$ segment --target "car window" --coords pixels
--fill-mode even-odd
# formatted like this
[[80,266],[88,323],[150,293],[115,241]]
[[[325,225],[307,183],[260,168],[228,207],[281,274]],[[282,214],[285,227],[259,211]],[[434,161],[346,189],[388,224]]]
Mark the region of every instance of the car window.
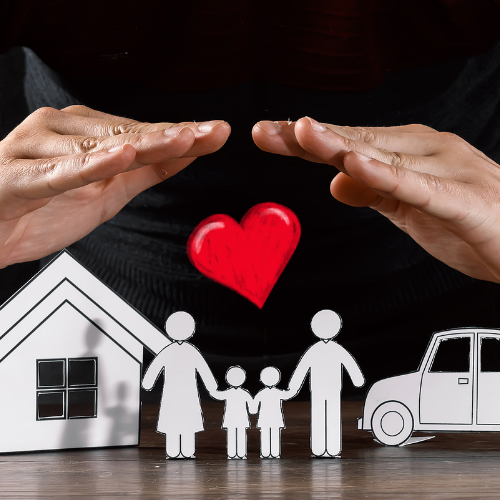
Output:
[[481,358],[480,363],[480,370],[483,372],[500,372],[500,338],[494,337],[482,337],[480,345],[480,353]]
[[456,338],[441,339],[438,346],[431,366],[429,372],[469,372],[470,368],[470,347],[471,337],[454,337]]

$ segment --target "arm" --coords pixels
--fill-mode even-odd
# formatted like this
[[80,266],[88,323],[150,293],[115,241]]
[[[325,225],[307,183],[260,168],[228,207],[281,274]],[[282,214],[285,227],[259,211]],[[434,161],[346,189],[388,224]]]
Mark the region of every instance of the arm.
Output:
[[227,390],[219,391],[221,390],[215,390],[210,393],[210,395],[213,399],[220,400],[226,400],[226,394]]
[[149,366],[144,375],[142,382],[142,387],[146,390],[151,390],[155,384],[158,377],[164,368],[164,357],[165,349],[168,349],[168,345],[156,356]]
[[439,132],[423,125],[411,125],[395,127],[346,127],[317,122],[306,117],[294,123],[265,121],[254,126],[253,133],[254,140],[261,149],[272,153],[300,157],[307,160],[331,165],[341,171],[331,182],[331,193],[337,200],[355,207],[367,206],[379,212],[408,234],[429,253],[446,264],[465,274],[478,279],[500,282],[500,166],[461,138],[451,133]]
[[290,380],[288,389],[290,392],[290,398],[294,397],[300,390],[310,370],[311,366],[310,360],[310,356],[311,346],[303,355],[300,360]]
[[251,395],[249,395],[249,398],[247,402],[247,407],[250,414],[256,414],[259,412],[260,408],[260,399],[258,393],[253,399]]
[[214,397],[213,394],[218,390],[218,384],[209,367],[207,363],[199,351],[195,348],[198,353],[198,357],[196,369],[202,380],[207,390],[212,397]]
[[349,375],[355,387],[361,387],[364,385],[365,381],[364,377],[359,366],[353,356],[346,350],[342,346],[338,345],[342,351],[341,362],[345,369]]

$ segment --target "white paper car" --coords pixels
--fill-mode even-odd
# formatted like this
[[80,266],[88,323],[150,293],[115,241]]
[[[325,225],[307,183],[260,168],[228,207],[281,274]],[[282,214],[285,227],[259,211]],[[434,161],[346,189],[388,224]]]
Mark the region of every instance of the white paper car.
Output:
[[500,431],[500,330],[496,330],[470,327],[438,332],[433,335],[418,371],[381,380],[375,383],[368,392],[364,407],[363,417],[358,419],[358,429],[371,430],[376,440],[385,445],[398,446],[406,443],[414,431],[427,431],[431,432],[448,431]]

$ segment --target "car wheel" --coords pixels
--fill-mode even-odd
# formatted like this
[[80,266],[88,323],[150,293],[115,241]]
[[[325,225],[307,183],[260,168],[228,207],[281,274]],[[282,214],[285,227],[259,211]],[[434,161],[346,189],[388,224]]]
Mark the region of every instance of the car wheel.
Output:
[[414,425],[413,417],[409,409],[402,403],[395,401],[388,401],[377,407],[372,417],[372,432],[376,439],[382,444],[390,446],[398,446],[405,442],[412,434]]

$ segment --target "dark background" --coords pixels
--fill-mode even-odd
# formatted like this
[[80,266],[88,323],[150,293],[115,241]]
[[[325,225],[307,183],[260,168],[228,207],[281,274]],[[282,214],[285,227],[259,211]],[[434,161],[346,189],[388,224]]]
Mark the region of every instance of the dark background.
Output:
[[[343,316],[344,327],[337,340],[356,358],[368,381],[364,389],[356,390],[352,387],[349,378],[345,376],[344,398],[361,398],[372,382],[381,378],[417,369],[432,333],[439,330],[465,326],[500,327],[500,287],[496,284],[471,280],[469,285],[458,291],[448,295],[445,302],[431,300],[418,305],[421,315],[416,319],[414,310],[401,308],[395,310],[386,329],[380,327],[387,317],[387,311],[372,311],[362,317],[351,318]],[[0,138],[4,137],[29,114],[23,91],[24,55],[21,49],[14,49],[0,57],[0,101],[2,105],[0,116]],[[35,262],[13,265],[0,271],[0,304],[6,300],[40,269],[40,262]],[[279,386],[284,387],[297,360],[291,360],[288,366],[280,366],[283,373],[283,379]],[[145,398],[156,399],[162,384],[157,382],[154,393],[148,393]],[[213,373],[219,381],[221,388],[225,386],[223,373]],[[355,335],[350,331],[349,324],[356,324],[358,330]],[[152,360],[151,355],[146,352],[145,367]],[[260,387],[251,387],[250,381],[246,386],[253,392]],[[307,388],[304,388],[300,397],[307,398]],[[317,339],[309,334],[308,338],[311,344]],[[379,325],[378,330],[373,329],[374,324]],[[211,365],[211,360],[207,356],[207,360]]]

